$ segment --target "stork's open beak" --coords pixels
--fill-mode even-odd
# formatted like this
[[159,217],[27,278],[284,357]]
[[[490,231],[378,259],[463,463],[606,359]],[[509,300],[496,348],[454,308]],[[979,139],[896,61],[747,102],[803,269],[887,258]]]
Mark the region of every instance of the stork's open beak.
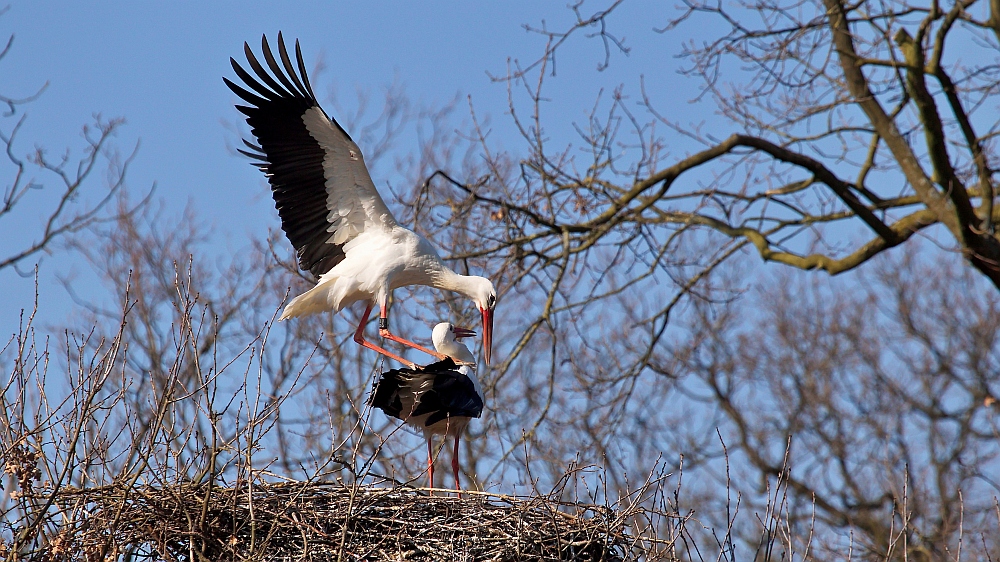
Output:
[[455,326],[453,329],[455,340],[468,337],[473,337],[477,335],[475,331],[470,329]]
[[489,308],[481,308],[483,329],[483,345],[485,362],[488,366],[490,364],[492,344],[493,318],[493,310]]

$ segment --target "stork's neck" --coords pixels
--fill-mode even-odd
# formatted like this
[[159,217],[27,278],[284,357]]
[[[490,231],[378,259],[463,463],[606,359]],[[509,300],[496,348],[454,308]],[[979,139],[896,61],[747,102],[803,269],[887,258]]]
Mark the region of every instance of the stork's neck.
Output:
[[436,288],[457,292],[462,294],[470,298],[475,299],[475,289],[479,286],[475,284],[474,279],[479,279],[478,277],[462,275],[455,272],[446,266],[442,264],[440,269],[433,274],[432,281],[432,286]]
[[440,353],[447,355],[460,362],[472,364],[474,369],[476,361],[475,357],[465,345],[454,340],[450,340],[441,343],[435,342],[435,349]]

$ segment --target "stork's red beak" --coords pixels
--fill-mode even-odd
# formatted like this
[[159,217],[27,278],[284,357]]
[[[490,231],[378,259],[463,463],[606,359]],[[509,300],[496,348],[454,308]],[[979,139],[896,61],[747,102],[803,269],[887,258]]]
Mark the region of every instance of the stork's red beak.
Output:
[[483,329],[483,345],[485,362],[488,366],[490,364],[492,344],[493,318],[493,310],[489,308],[481,308]]
[[477,335],[475,331],[470,329],[455,326],[453,329],[455,340],[468,337],[473,337]]

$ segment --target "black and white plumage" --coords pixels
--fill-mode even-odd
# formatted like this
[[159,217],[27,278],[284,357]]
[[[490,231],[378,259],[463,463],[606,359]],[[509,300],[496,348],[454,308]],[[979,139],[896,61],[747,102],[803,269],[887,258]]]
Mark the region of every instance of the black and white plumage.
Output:
[[427,441],[429,486],[433,488],[433,454],[431,440],[433,435],[454,436],[452,464],[455,478],[455,489],[459,490],[459,472],[458,453],[460,437],[471,419],[480,417],[484,406],[482,391],[475,373],[475,357],[458,339],[474,336],[475,332],[444,322],[434,327],[432,338],[436,351],[449,356],[444,360],[418,369],[395,369],[383,373],[369,399],[369,403],[391,417],[395,417],[424,432]]
[[244,140],[249,150],[243,151],[267,176],[284,233],[295,248],[300,268],[318,277],[317,286],[291,300],[281,315],[281,320],[331,310],[336,312],[359,300],[368,304],[354,337],[356,342],[412,367],[416,365],[365,340],[363,330],[374,305],[379,307],[381,336],[444,359],[443,355],[391,334],[388,329],[387,310],[390,291],[401,286],[422,285],[458,292],[472,299],[480,311],[483,325],[484,359],[488,365],[491,357],[493,314],[497,293],[492,283],[483,277],[460,275],[445,265],[431,243],[398,223],[378,193],[366,167],[361,150],[344,129],[321,109],[307,76],[299,43],[295,45],[296,65],[292,63],[279,32],[277,59],[272,52],[265,37],[261,40],[265,69],[245,42],[244,51],[252,74],[231,58],[232,67],[246,88],[224,78],[226,85],[249,105],[236,107],[244,114],[257,144]]

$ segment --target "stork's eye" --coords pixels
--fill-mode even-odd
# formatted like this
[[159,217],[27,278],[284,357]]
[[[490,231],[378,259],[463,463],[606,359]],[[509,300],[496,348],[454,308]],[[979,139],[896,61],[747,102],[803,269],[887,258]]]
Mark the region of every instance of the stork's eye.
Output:
[[496,301],[496,297],[494,295],[490,295],[487,299],[487,307],[492,309],[494,306]]

